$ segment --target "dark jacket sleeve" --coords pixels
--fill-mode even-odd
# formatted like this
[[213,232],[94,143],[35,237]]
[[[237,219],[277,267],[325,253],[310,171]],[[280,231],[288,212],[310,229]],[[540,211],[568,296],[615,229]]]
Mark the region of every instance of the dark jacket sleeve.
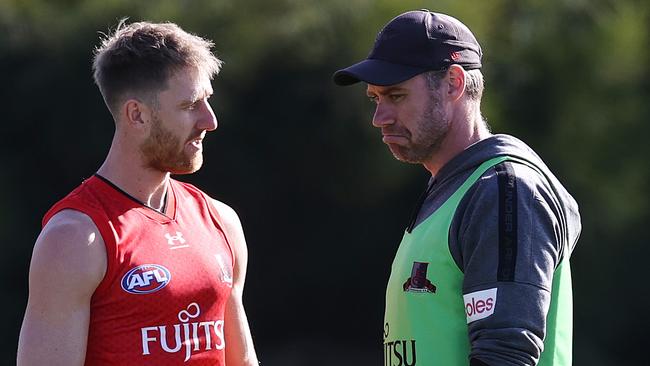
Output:
[[[563,235],[559,217],[561,208],[554,204],[557,200],[546,179],[535,170],[523,164],[506,162],[487,171],[463,198],[455,214],[450,230],[450,250],[457,264],[464,274],[463,293],[468,315],[468,334],[471,347],[470,358],[488,365],[536,365],[542,352],[546,326],[546,317],[550,304],[553,274],[563,255]],[[486,306],[486,293],[493,298],[491,306]]]

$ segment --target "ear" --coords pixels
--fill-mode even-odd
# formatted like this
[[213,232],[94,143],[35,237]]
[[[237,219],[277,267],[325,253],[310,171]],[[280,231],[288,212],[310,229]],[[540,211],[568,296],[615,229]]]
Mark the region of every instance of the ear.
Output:
[[151,108],[141,101],[136,99],[127,99],[122,105],[122,118],[125,123],[129,126],[137,129],[141,129],[145,128],[150,122],[152,118],[152,112]]
[[465,70],[460,66],[455,64],[450,66],[447,74],[448,90],[448,95],[452,101],[456,101],[462,97],[464,93],[466,84],[465,75]]

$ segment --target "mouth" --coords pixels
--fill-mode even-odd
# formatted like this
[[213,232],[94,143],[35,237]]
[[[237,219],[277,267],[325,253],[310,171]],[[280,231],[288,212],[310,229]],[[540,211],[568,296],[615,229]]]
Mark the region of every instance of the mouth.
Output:
[[394,144],[397,145],[408,145],[410,142],[410,135],[409,131],[403,128],[399,128],[399,126],[384,126],[381,130],[383,144],[384,143],[388,145]]
[[405,136],[397,134],[382,134],[382,141],[386,144],[396,144],[403,145],[408,143],[408,140]]
[[189,140],[188,140],[187,144],[188,144],[199,150],[202,149],[202,143],[204,136],[202,133],[201,135],[200,135]]

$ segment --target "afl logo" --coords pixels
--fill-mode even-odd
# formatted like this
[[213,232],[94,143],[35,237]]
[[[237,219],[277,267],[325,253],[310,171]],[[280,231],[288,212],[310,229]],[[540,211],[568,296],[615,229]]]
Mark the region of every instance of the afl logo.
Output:
[[171,274],[168,269],[163,266],[155,264],[144,264],[131,269],[123,277],[121,281],[121,288],[127,292],[134,294],[148,294],[156,292],[168,285],[171,279]]

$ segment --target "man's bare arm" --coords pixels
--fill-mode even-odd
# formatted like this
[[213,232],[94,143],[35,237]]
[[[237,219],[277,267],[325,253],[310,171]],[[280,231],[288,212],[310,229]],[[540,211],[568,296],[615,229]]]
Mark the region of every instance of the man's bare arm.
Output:
[[55,215],[46,225],[36,241],[30,266],[29,281],[29,298],[19,340],[17,362],[17,366],[45,365],[60,366],[75,366],[84,364],[88,332],[91,297],[106,272],[106,253],[103,240],[97,228],[87,215],[74,210],[63,210]]
[[224,329],[226,340],[226,366],[257,366],[258,362],[254,347],[246,314],[243,305],[242,298],[245,280],[248,256],[247,248],[243,231],[239,218],[233,209],[219,201],[213,200],[215,207],[221,216],[224,227],[235,256],[233,285],[231,295],[226,304]]

